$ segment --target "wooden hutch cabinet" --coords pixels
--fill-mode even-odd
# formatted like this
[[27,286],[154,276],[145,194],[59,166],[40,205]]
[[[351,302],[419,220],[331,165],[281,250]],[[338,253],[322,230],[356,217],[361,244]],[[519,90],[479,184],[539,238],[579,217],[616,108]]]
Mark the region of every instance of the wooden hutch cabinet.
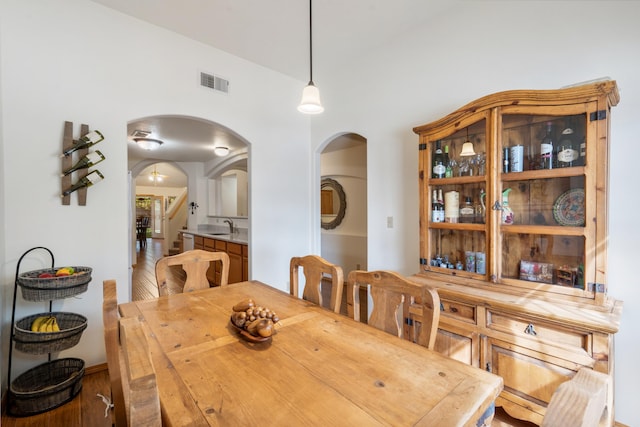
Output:
[[442,301],[437,350],[453,358],[503,376],[504,389],[496,403],[513,416],[540,424],[551,396],[559,384],[571,378],[580,367],[587,366],[610,375],[607,425],[613,424],[613,336],[617,332],[623,303],[607,296],[606,273],[610,112],[620,99],[615,81],[609,80],[557,90],[513,90],[485,96],[432,123],[414,128],[419,137],[420,243],[420,272],[413,279],[438,288]]

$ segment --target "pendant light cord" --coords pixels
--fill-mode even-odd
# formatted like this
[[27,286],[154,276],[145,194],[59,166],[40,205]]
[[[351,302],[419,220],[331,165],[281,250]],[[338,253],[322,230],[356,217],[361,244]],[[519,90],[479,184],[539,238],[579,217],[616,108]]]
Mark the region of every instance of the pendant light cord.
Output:
[[313,62],[312,57],[313,59],[312,50],[312,0],[309,0],[309,27],[310,31],[309,35],[310,55],[310,84],[313,84]]

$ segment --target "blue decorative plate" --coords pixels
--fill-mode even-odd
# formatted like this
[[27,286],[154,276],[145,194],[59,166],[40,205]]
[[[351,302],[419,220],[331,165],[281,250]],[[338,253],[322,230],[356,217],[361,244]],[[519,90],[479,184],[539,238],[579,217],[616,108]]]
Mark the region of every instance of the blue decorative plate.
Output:
[[585,220],[585,191],[581,188],[577,188],[566,191],[557,198],[553,206],[553,216],[557,223],[564,226],[584,226]]

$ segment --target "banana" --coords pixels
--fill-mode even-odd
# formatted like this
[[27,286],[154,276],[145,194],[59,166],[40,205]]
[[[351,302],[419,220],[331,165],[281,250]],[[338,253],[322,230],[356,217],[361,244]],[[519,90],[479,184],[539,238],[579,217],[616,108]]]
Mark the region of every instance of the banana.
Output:
[[45,321],[49,318],[46,316],[40,316],[42,317],[38,317],[32,322],[31,327],[31,331],[34,332],[38,332],[40,327],[44,321]]
[[51,327],[52,317],[47,317],[45,321],[40,325],[39,332],[51,332]]
[[59,332],[60,330],[57,320],[55,317],[52,317],[52,331],[55,332]]

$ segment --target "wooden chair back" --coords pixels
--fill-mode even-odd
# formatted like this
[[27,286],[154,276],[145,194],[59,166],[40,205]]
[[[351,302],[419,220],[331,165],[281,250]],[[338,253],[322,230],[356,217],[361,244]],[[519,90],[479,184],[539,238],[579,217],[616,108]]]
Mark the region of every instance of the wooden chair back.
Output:
[[120,319],[120,334],[126,370],[126,379],[129,391],[129,409],[128,414],[129,426],[135,427],[140,426],[162,426],[161,411],[155,371],[150,356],[147,340],[140,321],[137,317]]
[[290,294],[299,298],[299,269],[302,268],[305,279],[304,288],[302,298],[309,301],[327,308],[326,302],[323,300],[322,289],[321,289],[323,278],[329,277],[331,280],[331,297],[328,307],[336,313],[340,313],[344,281],[343,271],[341,267],[331,263],[316,255],[309,255],[301,257],[293,257],[290,262]]
[[108,369],[111,387],[111,397],[114,408],[114,423],[116,427],[139,426],[162,426],[159,398],[155,374],[146,339],[139,319],[135,317],[120,319],[118,315],[116,281],[106,279],[103,283],[103,313],[104,335]]
[[436,290],[425,285],[421,285],[413,282],[393,271],[364,271],[356,270],[350,272],[348,276],[348,286],[351,291],[354,305],[354,319],[360,321],[360,287],[368,287],[373,304],[368,323],[379,329],[424,346],[434,350],[440,314],[440,299]]
[[598,427],[607,407],[607,393],[609,386],[609,376],[603,373],[595,371],[589,368],[584,367],[579,369],[572,379],[561,384],[553,394],[545,413],[541,427]]
[[221,280],[221,287],[228,284],[230,261],[228,254],[224,252],[212,252],[199,249],[194,249],[179,254],[161,258],[156,262],[155,269],[156,279],[160,296],[168,295],[169,291],[167,281],[167,270],[169,266],[181,265],[186,274],[186,279],[182,292],[189,292],[199,289],[205,289],[211,287],[207,278],[207,271],[213,261],[222,261]]
[[111,400],[114,410],[113,414],[114,418],[113,421],[116,427],[127,426],[127,416],[125,398],[125,391],[123,388],[123,382],[121,364],[121,354],[119,331],[119,320],[117,302],[116,280],[105,280],[103,283],[103,318],[104,334],[106,354],[111,390]]

